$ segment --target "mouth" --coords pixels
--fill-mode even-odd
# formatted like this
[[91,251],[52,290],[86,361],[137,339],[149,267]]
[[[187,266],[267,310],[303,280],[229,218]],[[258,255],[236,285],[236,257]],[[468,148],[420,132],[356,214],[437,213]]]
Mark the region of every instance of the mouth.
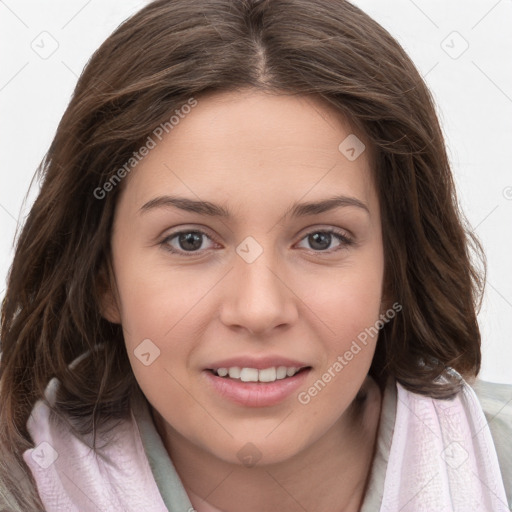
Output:
[[228,368],[224,367],[209,369],[207,370],[217,377],[245,382],[249,382],[270,383],[291,378],[300,373],[312,368],[309,366],[298,367],[294,366],[284,366],[270,367],[261,369],[248,367],[242,367],[234,366]]
[[238,359],[239,365],[235,365],[234,361],[222,362],[205,369],[202,373],[205,378],[207,388],[218,399],[226,400],[239,406],[250,407],[266,407],[275,406],[285,402],[303,385],[312,367],[296,361],[279,361],[284,364],[273,365],[269,362],[252,360],[242,363]]

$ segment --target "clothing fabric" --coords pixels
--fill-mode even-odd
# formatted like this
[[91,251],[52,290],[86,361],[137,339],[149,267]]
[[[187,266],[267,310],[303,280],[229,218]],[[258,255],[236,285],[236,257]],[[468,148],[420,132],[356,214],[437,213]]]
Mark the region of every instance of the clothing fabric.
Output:
[[495,448],[485,417],[474,391],[466,384],[452,401],[435,400],[408,392],[401,386],[397,384],[397,409],[393,436],[384,485],[381,512],[414,512],[489,511],[504,512],[508,510],[506,495]]
[[[361,512],[468,512],[504,512],[509,510],[506,491],[510,501],[512,460],[507,459],[512,452],[507,448],[505,458],[498,459],[489,422],[473,389],[465,382],[461,392],[452,400],[437,400],[409,392],[398,383],[390,380],[384,393],[375,455]],[[74,432],[66,418],[59,417],[42,401],[37,402],[27,425],[35,447],[24,452],[24,459],[35,478],[46,512],[132,511],[173,512],[193,512],[193,508],[177,472],[155,427],[146,400],[136,400],[129,419],[112,423],[98,436],[101,441],[96,451],[91,450],[92,436],[80,437]],[[511,422],[499,429],[497,447],[512,434]],[[49,403],[53,405],[58,382],[53,378],[45,392]],[[512,419],[512,413],[502,407],[501,417]],[[504,484],[500,464],[505,468],[507,491]],[[482,387],[489,394],[489,387]]]

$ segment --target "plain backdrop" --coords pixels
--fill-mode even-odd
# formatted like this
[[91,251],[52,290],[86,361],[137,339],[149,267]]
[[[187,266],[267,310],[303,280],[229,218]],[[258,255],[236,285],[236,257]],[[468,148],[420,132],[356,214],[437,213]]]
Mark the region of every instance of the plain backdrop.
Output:
[[[354,0],[355,4],[381,24],[398,40],[412,58],[433,93],[442,125],[457,186],[460,203],[472,227],[484,245],[488,261],[488,281],[482,309],[479,316],[483,339],[483,363],[481,377],[487,380],[512,384],[512,270],[512,58],[512,0]],[[38,190],[37,181],[22,206],[33,174],[48,148],[81,71],[92,53],[117,26],[147,2],[137,0],[0,0],[0,299],[5,295],[5,279],[13,257],[13,242],[18,224],[22,222]]]

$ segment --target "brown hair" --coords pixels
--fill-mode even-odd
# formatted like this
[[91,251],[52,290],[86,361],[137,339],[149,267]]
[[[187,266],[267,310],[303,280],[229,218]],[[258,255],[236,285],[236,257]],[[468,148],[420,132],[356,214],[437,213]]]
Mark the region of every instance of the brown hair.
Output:
[[[0,387],[1,446],[0,483],[12,493],[6,504],[30,511],[42,508],[21,454],[32,445],[25,425],[36,399],[41,399],[49,379],[56,376],[63,386],[55,409],[76,419],[82,432],[90,432],[108,418],[120,418],[127,413],[130,395],[138,390],[125,349],[121,327],[108,322],[100,315],[99,296],[110,283],[110,230],[117,198],[122,186],[115,187],[99,200],[92,192],[112,178],[159,124],[194,96],[199,102],[202,93],[251,87],[287,94],[311,94],[322,98],[366,135],[376,153],[374,175],[380,199],[385,257],[385,295],[403,306],[402,311],[381,329],[371,372],[380,380],[390,375],[410,390],[435,397],[450,397],[459,389],[457,380],[440,383],[437,378],[449,366],[468,378],[477,374],[480,366],[480,336],[476,315],[483,279],[470,260],[471,246],[483,257],[480,245],[466,226],[456,200],[453,180],[433,101],[418,71],[398,43],[379,24],[345,0],[159,0],[152,2],[118,28],[94,54],[82,74],[48,152],[37,171],[43,185],[18,238],[2,307]],[[93,354],[71,371],[67,366],[88,349]],[[12,476],[15,461],[22,473]]]

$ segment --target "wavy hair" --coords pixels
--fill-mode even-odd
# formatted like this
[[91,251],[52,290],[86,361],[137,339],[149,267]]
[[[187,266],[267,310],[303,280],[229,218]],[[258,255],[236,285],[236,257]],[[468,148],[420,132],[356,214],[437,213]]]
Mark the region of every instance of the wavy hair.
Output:
[[[95,431],[105,420],[127,416],[131,394],[140,392],[130,366],[120,326],[108,322],[100,313],[99,298],[111,283],[110,244],[112,218],[123,183],[100,199],[93,192],[108,182],[156,128],[192,97],[199,99],[203,93],[251,88],[293,95],[314,95],[324,100],[368,137],[376,156],[373,173],[380,200],[385,263],[385,295],[404,306],[401,312],[381,329],[371,372],[378,380],[393,376],[408,390],[438,398],[452,397],[461,385],[455,380],[440,382],[438,378],[449,366],[465,377],[477,376],[480,366],[480,333],[476,318],[485,276],[485,261],[482,250],[459,209],[445,145],[432,96],[410,58],[388,32],[358,8],[344,0],[156,0],[122,23],[92,56],[81,75],[49,149],[36,173],[42,186],[17,239],[1,314],[0,417],[0,482],[6,505],[16,510],[35,511],[43,508],[21,454],[32,445],[25,425],[36,400],[42,399],[49,380],[56,376],[62,387],[54,410],[73,418],[80,433]],[[70,369],[70,363],[88,350],[92,355]],[[482,268],[473,263],[473,253],[479,256]]]

